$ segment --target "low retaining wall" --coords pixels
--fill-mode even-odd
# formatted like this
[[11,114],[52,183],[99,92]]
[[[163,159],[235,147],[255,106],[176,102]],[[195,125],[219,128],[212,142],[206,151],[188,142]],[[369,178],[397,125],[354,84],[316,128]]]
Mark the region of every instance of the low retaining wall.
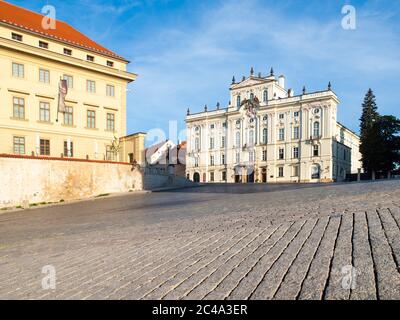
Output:
[[149,190],[149,191],[158,189],[167,188],[180,188],[189,187],[197,185],[197,184],[182,177],[173,175],[161,174],[147,174],[147,172],[144,176],[144,182],[143,186],[145,190]]
[[58,158],[44,158],[21,156],[0,155],[0,207],[10,207],[24,205],[28,203],[58,202],[62,200],[76,200],[105,194],[143,190],[143,175],[141,171],[130,164],[100,161]]

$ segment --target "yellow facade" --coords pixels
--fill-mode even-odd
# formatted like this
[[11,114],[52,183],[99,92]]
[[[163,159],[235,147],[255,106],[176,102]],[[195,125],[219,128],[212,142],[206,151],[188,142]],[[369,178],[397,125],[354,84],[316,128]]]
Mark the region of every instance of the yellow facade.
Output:
[[[101,160],[116,160],[125,161],[130,150],[117,156],[111,147],[114,139],[126,136],[126,100],[127,84],[136,79],[136,75],[125,70],[128,61],[57,41],[53,39],[0,23],[0,153],[42,156],[85,158]],[[57,112],[59,80],[65,76],[72,77],[72,85],[68,90],[66,105],[72,113],[66,115]],[[12,33],[22,35],[22,41],[13,39]],[[39,41],[47,43],[48,49],[40,47]],[[64,48],[72,51],[71,56],[64,54]],[[87,61],[87,55],[94,56],[94,62]],[[88,91],[95,83],[95,92]]]
[[120,154],[120,160],[124,162],[128,162],[132,163],[135,162],[143,167],[145,164],[145,141],[146,133],[134,133],[136,134],[129,135],[121,138],[120,143],[121,147],[119,152]]

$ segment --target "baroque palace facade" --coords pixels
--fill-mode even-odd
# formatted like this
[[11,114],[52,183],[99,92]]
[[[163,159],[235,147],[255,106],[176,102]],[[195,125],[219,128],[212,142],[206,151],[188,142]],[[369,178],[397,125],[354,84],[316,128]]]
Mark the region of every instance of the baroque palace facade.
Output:
[[272,69],[269,76],[255,75],[252,67],[249,78],[243,77],[242,81],[236,82],[234,77],[230,89],[231,103],[225,108],[220,108],[218,103],[216,110],[209,110],[205,107],[204,112],[192,114],[188,111],[186,119],[188,141],[187,146],[186,171],[187,178],[197,182],[253,183],[324,182],[343,181],[348,173],[356,173],[360,167],[359,137],[337,121],[337,111],[339,100],[329,84],[327,90],[308,93],[304,87],[301,95],[294,95],[293,89],[285,90],[285,76],[280,76],[277,80]]
[[[0,154],[13,154],[25,156],[64,157],[98,160],[144,162],[144,134],[140,133],[126,136],[126,111],[127,85],[136,79],[136,75],[127,71],[127,60],[100,45],[64,22],[53,20],[47,21],[44,16],[0,0],[0,66],[1,70],[0,83]],[[65,101],[65,112],[58,113],[59,85],[61,79],[66,80],[68,89]]]

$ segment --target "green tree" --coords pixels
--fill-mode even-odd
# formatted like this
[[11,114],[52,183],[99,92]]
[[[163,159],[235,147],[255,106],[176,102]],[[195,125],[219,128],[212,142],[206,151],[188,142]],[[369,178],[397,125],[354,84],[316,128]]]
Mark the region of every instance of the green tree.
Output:
[[369,89],[365,96],[364,101],[362,105],[362,115],[360,119],[360,152],[362,155],[362,161],[363,167],[365,172],[372,173],[378,169],[380,160],[378,159],[379,139],[379,129],[374,125],[377,123],[379,116],[377,109],[376,99],[372,89]]
[[363,139],[363,138],[367,133],[379,116],[377,109],[376,98],[371,88],[370,88],[365,96],[364,101],[362,105],[362,115],[360,119],[361,123],[360,128],[360,133],[361,143]]

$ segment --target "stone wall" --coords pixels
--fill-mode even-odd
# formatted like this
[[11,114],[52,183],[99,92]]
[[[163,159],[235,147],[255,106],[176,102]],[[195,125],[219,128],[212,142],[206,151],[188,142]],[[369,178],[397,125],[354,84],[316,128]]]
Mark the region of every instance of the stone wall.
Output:
[[39,203],[57,202],[64,200],[82,199],[112,193],[138,191],[143,189],[143,175],[141,171],[130,164],[109,162],[59,158],[44,158],[21,156],[0,155],[0,208]]

